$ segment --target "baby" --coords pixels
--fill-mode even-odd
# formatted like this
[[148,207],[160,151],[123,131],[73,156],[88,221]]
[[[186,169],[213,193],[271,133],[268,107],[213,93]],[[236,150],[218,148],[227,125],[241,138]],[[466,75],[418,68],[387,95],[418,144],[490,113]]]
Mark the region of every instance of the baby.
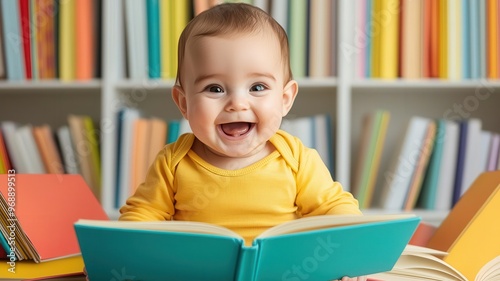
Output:
[[[289,61],[289,51],[287,35],[281,26],[265,12],[251,5],[239,3],[235,4],[220,4],[196,16],[187,26],[179,39],[177,80],[172,90],[172,97],[184,118],[189,121],[192,133],[181,135],[176,142],[166,145],[160,152],[148,172],[146,179],[120,210],[121,214],[120,220],[148,221],[155,220],[184,220],[204,222],[224,226],[242,235],[249,246],[255,237],[263,231],[275,225],[302,217],[329,214],[361,214],[356,199],[332,179],[329,171],[315,150],[305,147],[301,141],[280,129],[281,120],[291,109],[298,92],[298,84],[292,77]],[[361,278],[350,279],[346,277],[341,280],[365,280]]]

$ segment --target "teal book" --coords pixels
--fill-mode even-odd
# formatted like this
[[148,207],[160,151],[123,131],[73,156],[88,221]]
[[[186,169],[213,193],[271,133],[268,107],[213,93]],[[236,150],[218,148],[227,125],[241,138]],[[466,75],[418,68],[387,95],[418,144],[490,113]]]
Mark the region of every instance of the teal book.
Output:
[[437,131],[434,146],[423,182],[421,193],[418,200],[418,204],[421,208],[432,210],[436,209],[436,198],[440,173],[444,145],[446,133],[446,124],[444,119],[440,119],[436,121],[437,125]]
[[161,78],[161,63],[160,40],[160,33],[159,0],[146,0],[147,24],[148,61],[149,67],[149,78]]
[[75,229],[88,275],[90,280],[113,280],[119,277],[123,280],[216,280],[220,281],[309,280],[325,280],[339,279],[344,276],[361,276],[391,270],[406,246],[421,219],[411,214],[391,215],[328,215],[303,218],[281,224],[266,230],[253,241],[252,245],[245,245],[243,238],[230,230],[219,226],[197,222],[173,221],[139,222],[80,220],[75,223]]

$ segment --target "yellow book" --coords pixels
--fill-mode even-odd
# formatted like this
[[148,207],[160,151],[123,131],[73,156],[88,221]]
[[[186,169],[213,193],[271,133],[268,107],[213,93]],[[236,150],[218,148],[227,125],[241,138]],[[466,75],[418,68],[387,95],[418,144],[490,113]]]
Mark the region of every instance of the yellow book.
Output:
[[500,225],[498,222],[498,214],[500,214],[500,171],[493,171],[480,174],[453,208],[428,242],[427,246],[437,250],[448,252],[448,254],[443,260],[458,270],[470,280],[474,280],[479,271],[489,262],[500,255]]
[[59,71],[60,79],[65,81],[74,80],[76,76],[76,69],[75,65],[76,61],[75,30],[75,5],[76,1],[72,0],[61,0],[59,6],[59,15],[60,19],[59,26]]
[[373,199],[373,193],[375,189],[376,180],[379,173],[380,162],[385,140],[387,134],[387,130],[390,118],[390,112],[386,111],[381,112],[382,115],[379,129],[377,135],[376,143],[373,157],[370,164],[370,171],[368,177],[368,181],[366,187],[365,193],[366,199],[363,208],[367,208],[371,207]]
[[100,200],[101,188],[101,167],[100,163],[99,142],[99,137],[100,135],[98,131],[94,126],[93,121],[90,116],[82,116],[85,132],[85,138],[87,150],[87,153],[89,153],[90,163],[90,169],[92,182],[91,186],[93,190],[96,197]]
[[175,42],[175,44],[172,44],[171,52],[171,56],[172,60],[170,65],[171,69],[171,73],[177,73],[177,53],[178,47],[177,43],[182,31],[187,24],[189,19],[189,8],[190,10],[189,2],[185,0],[180,1],[172,1],[173,5],[171,17],[172,15],[173,19],[171,38],[172,42]]
[[379,67],[379,77],[384,78],[392,79],[398,77],[399,47],[399,25],[400,9],[394,7],[399,7],[399,0],[380,0],[380,12],[378,15],[378,24],[380,28],[379,51],[380,56]]
[[171,71],[174,69],[171,65],[174,61],[172,56],[173,52],[172,49],[173,45],[177,43],[171,40],[175,39],[170,35],[172,30],[173,22],[173,14],[172,10],[173,6],[173,0],[161,0],[159,4],[160,6],[160,41],[161,63],[161,78],[166,79],[172,78],[176,75]]
[[439,61],[438,66],[438,70],[439,78],[445,79],[448,78],[448,13],[448,5],[447,1],[443,0],[439,0],[438,5],[439,5],[438,9],[439,17],[438,22],[439,20],[439,26],[438,57]]
[[[380,24],[376,24],[377,28],[372,30],[373,33],[371,35],[373,42],[371,48],[371,53],[370,57],[372,61],[371,64],[371,78],[380,78],[380,50],[381,32],[382,32]],[[374,15],[380,15],[381,7],[381,0],[373,0],[371,15],[369,20],[373,22],[379,22],[379,17]]]
[[37,263],[30,260],[11,262],[7,260],[0,262],[0,280],[22,280],[30,278],[38,278],[75,273],[83,273],[84,263],[81,255]]

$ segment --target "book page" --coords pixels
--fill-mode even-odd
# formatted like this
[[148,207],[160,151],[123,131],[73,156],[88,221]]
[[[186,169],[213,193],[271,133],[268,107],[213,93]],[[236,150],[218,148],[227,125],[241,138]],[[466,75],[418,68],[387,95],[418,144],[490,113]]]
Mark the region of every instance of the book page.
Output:
[[500,280],[500,256],[498,256],[483,266],[478,273],[475,279],[477,281],[491,281]]
[[82,225],[100,227],[115,228],[128,229],[151,230],[177,232],[184,232],[209,234],[232,237],[240,239],[244,239],[235,232],[223,227],[206,223],[186,221],[110,221],[90,220],[80,219],[75,224]]
[[258,235],[257,238],[262,238],[286,234],[302,232],[320,229],[343,226],[385,221],[415,217],[413,214],[386,214],[384,215],[325,215],[301,218],[299,219],[283,223],[276,226],[272,227]]

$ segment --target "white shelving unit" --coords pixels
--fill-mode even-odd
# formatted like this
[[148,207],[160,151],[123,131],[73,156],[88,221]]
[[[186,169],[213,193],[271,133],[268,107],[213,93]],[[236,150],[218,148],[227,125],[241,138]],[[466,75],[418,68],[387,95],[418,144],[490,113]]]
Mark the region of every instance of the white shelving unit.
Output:
[[[500,81],[492,81],[392,80],[352,80],[352,61],[343,53],[343,49],[338,47],[338,78],[298,79],[299,87],[299,94],[289,117],[304,116],[319,113],[328,113],[332,116],[335,144],[335,178],[349,190],[354,162],[356,158],[363,114],[383,108],[391,111],[391,119],[385,148],[382,158],[380,173],[384,172],[396,140],[404,131],[405,124],[412,115],[419,115],[434,118],[441,117],[456,104],[462,104],[475,109],[467,111],[469,115],[483,119],[483,129],[500,132],[500,122],[498,122],[498,107],[500,103]],[[105,0],[103,4],[103,19],[102,80],[96,81],[67,83],[56,81],[0,82],[0,120],[14,120],[19,122],[36,124],[47,123],[55,128],[66,123],[66,118],[69,113],[89,114],[100,127],[102,168],[102,204],[111,217],[118,217],[118,211],[113,207],[115,187],[116,155],[115,147],[117,122],[116,113],[125,106],[136,106],[149,115],[169,119],[182,117],[169,96],[174,80],[154,80],[132,81],[125,79],[123,24],[122,0]],[[354,17],[349,12],[354,1],[348,0],[339,0],[339,22],[338,44],[348,44],[354,42],[352,29]],[[437,224],[445,217],[447,212],[417,211],[423,218]],[[368,210],[368,212],[383,212],[378,210]],[[384,179],[379,175],[379,181]]]

